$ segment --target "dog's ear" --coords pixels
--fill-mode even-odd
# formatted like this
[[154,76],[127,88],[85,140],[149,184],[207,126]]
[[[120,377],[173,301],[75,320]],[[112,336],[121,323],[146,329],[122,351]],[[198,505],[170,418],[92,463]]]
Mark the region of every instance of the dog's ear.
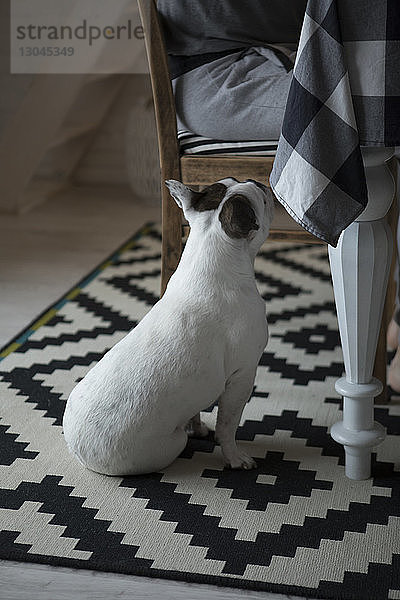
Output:
[[193,194],[196,193],[182,183],[176,180],[166,180],[165,183],[168,188],[171,195],[174,199],[178,206],[184,211],[190,208],[192,201]]
[[213,184],[200,191],[192,190],[180,182],[175,180],[167,180],[166,183],[171,195],[175,200],[179,207],[185,212],[192,210],[199,212],[214,210],[218,208],[225,195],[227,188],[227,186],[219,182]]
[[220,213],[219,218],[224,232],[230,237],[235,239],[248,238],[251,231],[255,231],[259,229],[255,212],[251,205],[250,201],[243,195],[239,194],[235,194],[228,198],[224,204]]

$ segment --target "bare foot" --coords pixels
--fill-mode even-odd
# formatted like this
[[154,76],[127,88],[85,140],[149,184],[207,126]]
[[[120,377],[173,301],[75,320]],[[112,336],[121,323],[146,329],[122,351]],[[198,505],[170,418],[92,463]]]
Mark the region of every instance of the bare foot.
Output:
[[400,328],[396,321],[392,319],[389,324],[387,331],[387,347],[388,351],[393,351],[397,349],[399,345],[399,338]]
[[395,355],[389,367],[388,378],[388,384],[395,392],[400,393],[400,347],[398,347]]

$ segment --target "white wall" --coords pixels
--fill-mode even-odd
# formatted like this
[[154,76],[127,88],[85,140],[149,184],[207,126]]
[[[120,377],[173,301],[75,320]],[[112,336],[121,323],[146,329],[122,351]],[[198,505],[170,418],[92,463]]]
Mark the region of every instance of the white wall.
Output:
[[139,195],[151,197],[158,194],[159,186],[159,171],[158,164],[157,143],[150,82],[148,75],[138,75],[130,75],[127,83],[98,132],[91,146],[75,172],[73,179],[76,184],[104,184],[131,185]]

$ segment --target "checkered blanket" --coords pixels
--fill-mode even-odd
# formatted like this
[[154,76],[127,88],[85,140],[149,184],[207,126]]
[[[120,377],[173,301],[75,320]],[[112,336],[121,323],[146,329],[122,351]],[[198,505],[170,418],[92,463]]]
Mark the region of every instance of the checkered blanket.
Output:
[[360,146],[395,146],[400,144],[400,0],[381,0],[374,2],[367,0],[308,0],[291,87],[289,93],[281,135],[270,181],[275,194],[288,211],[303,227],[335,247],[340,234],[363,210],[367,202],[367,190]]

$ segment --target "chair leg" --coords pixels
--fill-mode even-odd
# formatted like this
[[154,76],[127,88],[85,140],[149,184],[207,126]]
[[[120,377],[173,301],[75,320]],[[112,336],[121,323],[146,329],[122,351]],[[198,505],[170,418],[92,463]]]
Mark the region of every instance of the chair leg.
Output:
[[169,280],[176,269],[180,259],[182,251],[182,212],[171,197],[166,187],[163,185],[162,194],[162,246],[161,269],[161,296],[163,295],[167,286]]

